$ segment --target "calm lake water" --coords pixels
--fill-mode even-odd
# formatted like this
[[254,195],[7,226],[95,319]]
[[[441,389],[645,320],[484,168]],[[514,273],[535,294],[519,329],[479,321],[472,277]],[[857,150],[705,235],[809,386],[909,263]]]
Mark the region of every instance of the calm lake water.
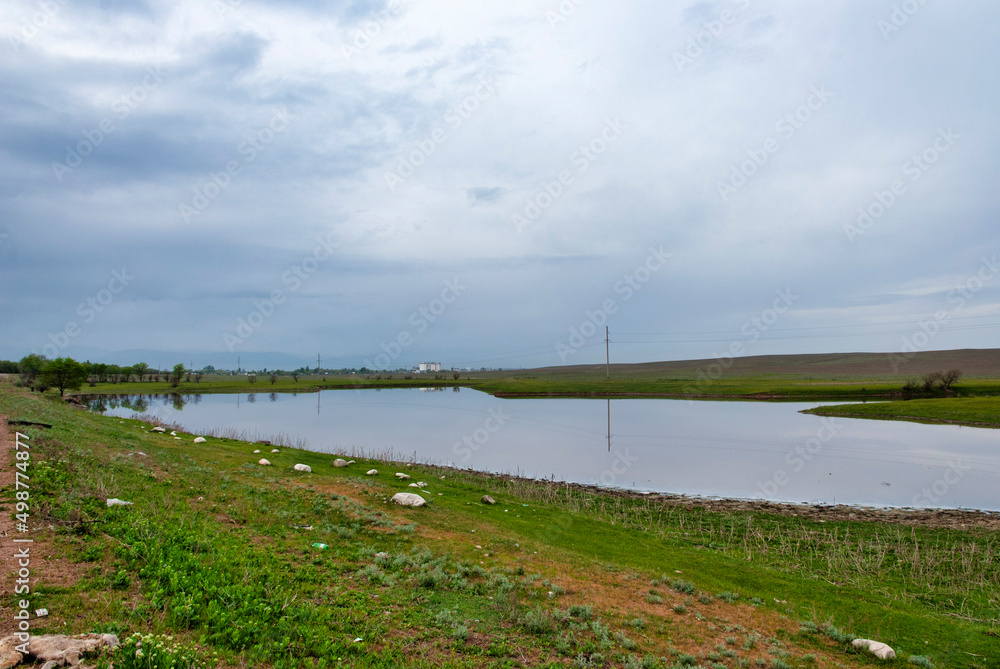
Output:
[[320,393],[176,396],[147,396],[103,401],[107,414],[125,417],[144,412],[197,433],[227,427],[262,440],[281,433],[311,450],[345,455],[366,453],[481,470],[641,490],[716,497],[754,498],[798,502],[1000,510],[1000,430],[894,422],[822,418],[798,413],[816,403],[717,402],[673,400],[499,399],[474,390],[449,388],[442,391],[409,389],[324,391]]

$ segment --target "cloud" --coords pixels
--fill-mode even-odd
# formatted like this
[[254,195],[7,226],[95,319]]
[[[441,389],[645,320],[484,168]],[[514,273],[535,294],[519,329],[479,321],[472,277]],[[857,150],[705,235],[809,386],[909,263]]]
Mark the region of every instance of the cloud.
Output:
[[[775,328],[811,328],[809,337],[757,342],[752,353],[898,348],[898,336],[879,333],[877,322],[914,319],[948,306],[949,284],[964,282],[999,245],[996,197],[999,99],[988,67],[997,49],[989,12],[925,5],[894,32],[879,28],[892,11],[858,0],[807,8],[786,0],[763,5],[736,0],[668,5],[649,3],[608,6],[585,3],[553,25],[548,7],[521,0],[488,6],[380,2],[328,3],[297,1],[69,2],[36,26],[37,2],[18,0],[0,8],[0,33],[10,36],[0,70],[0,241],[0,357],[18,357],[50,340],[124,266],[137,278],[75,338],[66,353],[156,349],[227,353],[222,336],[274,290],[292,287],[281,277],[310,256],[319,239],[335,239],[338,248],[243,345],[243,350],[298,355],[328,347],[345,365],[371,356],[456,275],[470,288],[415,344],[407,355],[503,365],[558,363],[554,347],[642,261],[652,244],[673,253],[671,262],[614,316],[611,327],[623,332],[735,332],[787,287],[803,297]],[[622,345],[621,360],[713,356],[716,343],[663,337],[664,344]],[[987,345],[989,329],[953,329],[935,338],[934,347]],[[988,282],[963,309],[967,315],[989,315],[997,304],[996,286]],[[874,202],[877,215],[859,237],[844,233]],[[949,129],[958,137],[947,151],[934,150],[936,138]],[[857,337],[826,337],[844,325],[859,325]],[[905,188],[882,204],[897,180]],[[534,211],[527,227],[514,222]],[[831,94],[817,105],[816,89]]]

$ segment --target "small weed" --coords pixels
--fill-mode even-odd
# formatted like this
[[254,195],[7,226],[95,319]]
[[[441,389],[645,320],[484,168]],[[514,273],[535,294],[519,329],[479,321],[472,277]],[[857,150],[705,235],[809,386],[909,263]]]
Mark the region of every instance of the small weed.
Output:
[[682,580],[674,580],[671,584],[672,589],[683,594],[694,594],[696,590],[695,586],[690,582]]
[[672,607],[674,612],[678,614],[683,614],[687,612],[687,607],[683,604],[677,604]]
[[519,620],[519,624],[526,630],[534,634],[546,634],[552,632],[556,626],[551,615],[540,607],[530,610]]
[[908,661],[912,664],[922,667],[926,669],[934,669],[934,666],[930,659],[924,656],[916,655],[908,657]]

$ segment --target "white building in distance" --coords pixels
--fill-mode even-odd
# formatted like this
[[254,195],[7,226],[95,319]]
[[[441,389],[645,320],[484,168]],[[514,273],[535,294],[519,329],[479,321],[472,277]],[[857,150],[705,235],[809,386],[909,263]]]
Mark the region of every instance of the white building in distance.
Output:
[[441,371],[442,367],[441,363],[437,362],[420,362],[418,368],[417,372],[437,372]]

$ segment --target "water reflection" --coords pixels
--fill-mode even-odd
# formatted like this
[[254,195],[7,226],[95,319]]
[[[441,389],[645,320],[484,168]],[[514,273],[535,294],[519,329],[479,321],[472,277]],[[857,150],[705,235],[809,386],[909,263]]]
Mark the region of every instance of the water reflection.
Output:
[[[121,416],[150,412],[162,420],[200,431],[218,429],[252,430],[261,435],[287,434],[305,439],[313,450],[346,454],[367,452],[381,456],[393,455],[453,466],[647,490],[715,496],[876,505],[1000,508],[993,491],[1000,483],[1000,452],[995,446],[998,433],[992,430],[906,423],[823,418],[797,413],[812,404],[657,400],[604,400],[566,399],[501,400],[478,392],[419,392],[413,389],[375,389],[268,395],[270,402],[253,404],[254,395],[223,395],[185,396],[179,403],[171,396],[108,396],[90,401],[94,409]],[[954,472],[956,461],[962,464],[959,479]]]

